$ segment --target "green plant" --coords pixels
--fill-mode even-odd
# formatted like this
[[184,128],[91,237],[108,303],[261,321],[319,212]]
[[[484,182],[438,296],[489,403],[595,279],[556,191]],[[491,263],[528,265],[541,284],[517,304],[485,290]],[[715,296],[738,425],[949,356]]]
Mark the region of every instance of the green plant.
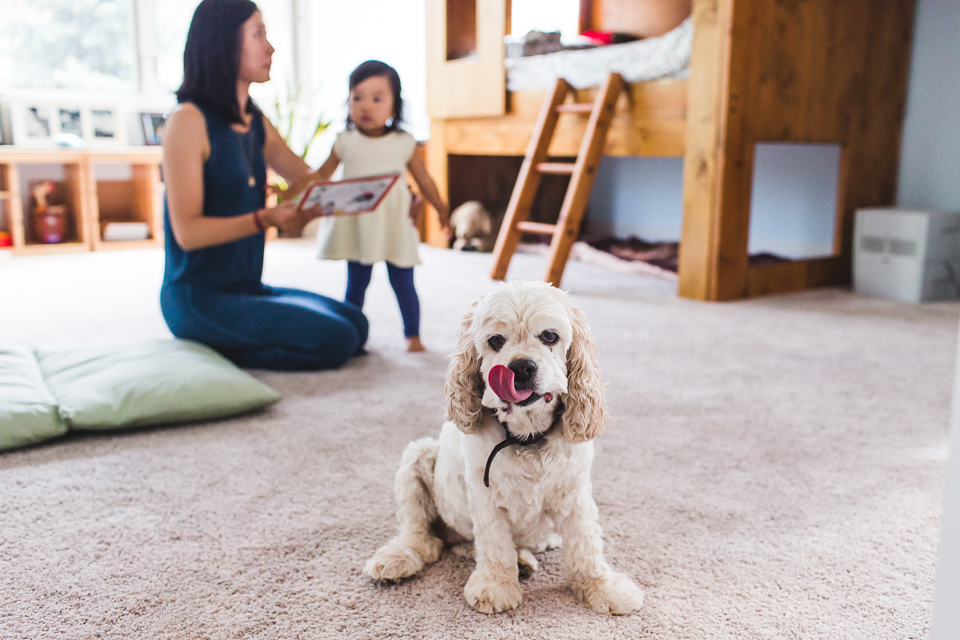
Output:
[[[298,82],[295,87],[288,83],[281,89],[274,83],[274,97],[271,103],[271,112],[267,114],[288,146],[302,158],[306,159],[312,144],[332,124],[321,111],[315,118],[308,112],[312,111],[311,105],[303,99],[302,85]],[[277,176],[278,185],[282,189],[287,189],[287,184],[281,177]],[[303,129],[297,125],[305,121],[309,124],[305,134],[301,133]],[[306,116],[302,115],[306,111]]]

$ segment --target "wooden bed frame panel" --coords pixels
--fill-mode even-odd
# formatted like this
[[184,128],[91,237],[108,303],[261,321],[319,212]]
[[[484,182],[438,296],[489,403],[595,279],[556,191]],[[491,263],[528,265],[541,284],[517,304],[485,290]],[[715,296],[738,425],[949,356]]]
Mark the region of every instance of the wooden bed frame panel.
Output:
[[[684,153],[685,119],[687,88],[687,80],[662,80],[635,84],[620,99],[608,136],[604,154],[618,156],[650,156],[681,157]],[[448,152],[456,154],[487,155],[524,155],[543,102],[544,92],[524,91],[508,93],[508,115],[498,118],[459,118],[445,121]],[[560,120],[550,150],[551,156],[575,156],[580,146],[588,118],[565,117]],[[575,91],[576,102],[592,102],[596,95],[596,89]]]
[[[702,300],[727,300],[842,283],[850,279],[853,212],[857,207],[890,205],[894,200],[915,0],[780,0],[693,0],[694,38],[689,79],[635,83],[619,104],[604,153],[611,155],[674,156],[684,158],[683,216],[679,262],[679,295]],[[834,256],[750,267],[747,254],[755,145],[765,143],[833,143],[841,146]],[[449,190],[448,155],[522,155],[526,150],[544,92],[505,92],[505,80],[457,81],[465,93],[455,99],[466,103],[479,90],[504,98],[504,111],[489,118],[445,108],[443,115],[431,109],[429,97],[450,90],[437,68],[455,69],[453,63],[432,55],[442,47],[428,45],[428,110],[433,118],[427,164],[445,198]],[[586,120],[566,118],[550,151],[551,155],[572,155],[579,144]],[[428,40],[446,43],[445,19],[430,18],[431,10],[446,9],[444,0],[428,0]],[[509,0],[478,0],[478,15],[504,15],[504,29],[509,25]],[[427,223],[428,242],[446,246],[435,219]],[[589,100],[594,91],[582,91],[577,100]],[[585,15],[602,15],[595,4]],[[631,4],[631,0],[619,0],[620,9]]]
[[[510,30],[510,0],[459,0],[452,2],[445,0],[426,0],[426,73],[431,88],[427,95],[427,110],[432,118],[472,116],[496,116],[505,114],[505,78],[503,37]],[[476,11],[475,22],[464,18],[463,11],[474,7]],[[447,33],[448,27],[471,30],[468,34]],[[454,8],[448,23],[448,4]],[[476,50],[471,56],[467,51],[474,44]],[[459,56],[453,59],[447,59],[451,55]]]

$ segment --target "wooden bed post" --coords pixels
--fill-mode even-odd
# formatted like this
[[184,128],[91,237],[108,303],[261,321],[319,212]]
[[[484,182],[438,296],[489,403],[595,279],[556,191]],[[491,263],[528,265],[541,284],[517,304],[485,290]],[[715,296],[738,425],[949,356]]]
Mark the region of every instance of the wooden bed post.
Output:
[[506,113],[506,71],[504,65],[505,52],[503,41],[509,27],[510,0],[426,0],[426,55],[427,111],[431,118],[498,116]]
[[683,214],[678,263],[679,296],[703,300],[716,300],[718,258],[717,251],[720,199],[720,181],[723,159],[721,146],[725,138],[726,117],[724,96],[727,89],[724,79],[728,76],[730,39],[729,27],[731,0],[695,0],[693,4],[694,34],[691,58],[697,64],[692,64],[687,96],[686,139],[683,174]]
[[[446,120],[433,119],[431,123],[431,134],[429,142],[426,147],[426,168],[433,179],[443,200],[449,204],[449,166],[446,135]],[[441,229],[438,214],[430,205],[425,204],[425,241],[432,246],[449,247],[449,241]]]
[[[449,204],[449,151],[448,124],[450,118],[500,116],[506,113],[505,71],[503,38],[509,30],[510,0],[426,0],[426,56],[427,112],[431,119],[431,137],[427,146],[427,168],[437,185],[441,195]],[[427,206],[425,225],[425,240],[433,246],[448,247],[450,243],[440,229],[436,212]]]

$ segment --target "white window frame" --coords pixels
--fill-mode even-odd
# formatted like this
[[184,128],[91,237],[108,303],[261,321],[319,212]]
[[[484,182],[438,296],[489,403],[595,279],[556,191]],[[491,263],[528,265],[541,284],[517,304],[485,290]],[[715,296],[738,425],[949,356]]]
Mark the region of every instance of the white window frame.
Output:
[[[128,92],[109,92],[55,88],[17,87],[0,87],[0,94],[19,100],[82,103],[111,103],[126,106],[138,105],[142,106],[151,105],[156,107],[172,106],[175,100],[172,92],[160,86],[157,70],[158,58],[157,45],[154,34],[153,18],[155,9],[164,0],[133,0],[132,24],[134,40],[134,54],[137,58],[134,68],[133,84],[136,88]],[[297,0],[271,0],[279,5],[277,25],[271,27],[273,39],[280,41],[276,34],[278,27],[288,41],[281,44],[289,53],[292,69],[283,71],[282,75],[291,75],[298,77],[300,53],[298,28],[300,21],[295,18],[299,8]],[[276,49],[282,48],[274,42]]]

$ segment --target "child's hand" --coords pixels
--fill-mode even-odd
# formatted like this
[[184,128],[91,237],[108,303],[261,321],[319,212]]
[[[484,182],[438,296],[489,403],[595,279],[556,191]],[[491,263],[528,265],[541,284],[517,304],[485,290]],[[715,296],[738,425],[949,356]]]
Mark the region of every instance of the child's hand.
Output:
[[300,214],[303,218],[305,224],[315,219],[320,217],[332,215],[334,211],[332,207],[325,208],[316,204],[316,206],[306,207],[300,210]]
[[409,212],[409,216],[413,225],[419,227],[420,218],[423,212],[424,199],[416,192],[411,192],[412,195]]
[[453,228],[448,221],[441,223],[441,229],[444,233],[448,242],[452,241],[455,236],[455,232]]
[[317,180],[315,174],[310,174],[290,184],[284,193],[290,197],[299,195],[313,182]]
[[438,211],[439,220],[441,229],[449,243],[455,238],[455,231],[451,223],[451,218],[448,209],[444,203],[442,209]]

